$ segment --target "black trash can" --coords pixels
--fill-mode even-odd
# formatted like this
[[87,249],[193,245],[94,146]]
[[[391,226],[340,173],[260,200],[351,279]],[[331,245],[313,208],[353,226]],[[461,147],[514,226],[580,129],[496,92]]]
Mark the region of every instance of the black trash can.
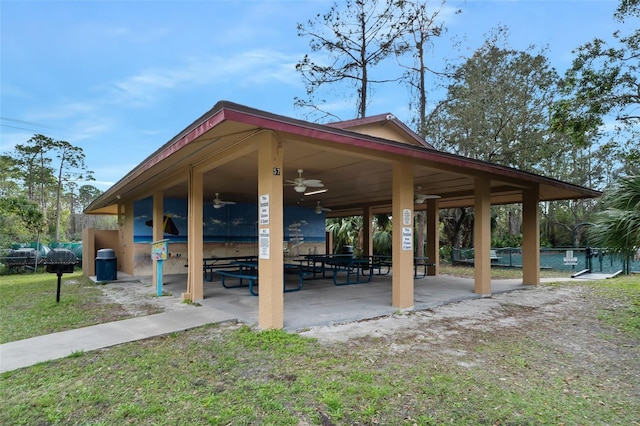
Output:
[[117,280],[117,259],[115,255],[115,251],[112,249],[101,249],[97,251],[96,264],[96,279],[98,282],[107,281],[113,281]]

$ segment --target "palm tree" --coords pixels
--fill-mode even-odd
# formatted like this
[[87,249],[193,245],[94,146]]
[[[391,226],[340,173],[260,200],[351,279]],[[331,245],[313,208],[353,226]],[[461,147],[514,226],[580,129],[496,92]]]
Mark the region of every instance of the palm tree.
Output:
[[351,217],[346,217],[327,219],[326,231],[331,233],[333,235],[334,253],[338,254],[343,253],[343,246],[354,246],[355,252],[360,248],[358,244],[359,240],[359,235],[362,228],[362,216],[353,216]]
[[376,214],[373,218],[374,227],[373,238],[373,254],[390,256],[392,253],[392,221],[388,214]]
[[606,248],[612,252],[622,255],[626,266],[626,273],[629,273],[629,260],[640,248],[640,175],[621,178],[617,184],[604,194],[602,201],[605,210],[599,214],[594,222],[595,226],[590,229],[591,241],[598,247]]

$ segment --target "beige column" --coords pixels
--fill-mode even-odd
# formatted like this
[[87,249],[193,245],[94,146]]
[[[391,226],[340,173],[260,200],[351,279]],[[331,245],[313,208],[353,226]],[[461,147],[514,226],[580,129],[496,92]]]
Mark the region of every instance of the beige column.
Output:
[[119,246],[119,252],[117,255],[118,270],[126,273],[132,275],[134,274],[134,258],[135,254],[133,238],[134,217],[133,200],[128,200],[124,203],[118,204],[119,218],[123,218],[122,222],[122,226],[119,227],[119,235],[120,239]]
[[426,253],[428,258],[428,262],[435,265],[427,268],[427,275],[439,275],[439,200],[435,199],[426,200],[426,207],[427,221],[426,225],[427,237],[427,248]]
[[[163,230],[164,226],[164,222],[163,193],[160,191],[155,191],[152,197],[153,201],[152,206],[152,221],[153,225],[152,232],[152,241],[158,241],[163,239],[164,234]],[[153,260],[152,271],[152,282],[153,288],[157,288],[157,260]],[[149,249],[149,253],[151,253],[151,246]]]
[[399,161],[393,164],[392,203],[393,228],[392,247],[392,266],[393,270],[392,279],[392,306],[399,308],[408,308],[414,306],[414,276],[413,225],[413,167],[410,161]]
[[523,190],[523,217],[522,232],[523,236],[522,249],[523,273],[523,284],[528,285],[538,285],[540,282],[540,242],[539,219],[539,190],[537,184],[535,188]]
[[475,215],[474,224],[474,249],[475,293],[486,295],[491,295],[491,262],[490,258],[491,242],[490,188],[490,182],[488,178],[482,177],[478,177],[475,181],[475,190],[474,211]]
[[284,259],[283,243],[284,239],[283,222],[283,149],[274,133],[264,133],[259,136],[258,163],[258,187],[259,221],[258,235],[259,241],[259,287],[258,320],[260,329],[281,329],[284,325],[283,265]]
[[365,206],[363,210],[363,228],[362,248],[361,246],[363,256],[369,256],[373,255],[372,226],[372,206]]
[[188,266],[187,292],[182,294],[182,299],[194,302],[204,298],[203,291],[203,183],[203,173],[190,168],[189,172],[188,185]]

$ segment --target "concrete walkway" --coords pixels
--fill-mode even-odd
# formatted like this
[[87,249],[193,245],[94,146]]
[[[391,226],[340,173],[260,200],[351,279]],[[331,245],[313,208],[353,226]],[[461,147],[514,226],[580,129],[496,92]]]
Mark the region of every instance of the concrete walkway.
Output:
[[93,350],[198,327],[203,325],[233,320],[233,316],[214,309],[195,308],[174,312],[169,312],[140,317],[45,335],[7,343],[0,345],[0,372],[10,371],[43,362],[66,357],[75,352]]
[[[43,362],[63,358],[76,352],[89,351],[193,328],[208,324],[237,320],[249,324],[258,324],[258,297],[250,295],[246,287],[225,290],[219,283],[207,283],[205,289],[205,299],[196,307],[124,320],[40,336],[0,345],[0,372],[10,371]],[[391,285],[389,276],[375,276],[371,283],[336,287],[331,280],[315,280],[306,282],[303,291],[285,293],[284,316],[284,329],[292,331],[368,319],[393,314],[399,310],[391,306]],[[414,290],[415,311],[459,301],[484,297],[473,292],[474,286],[472,279],[443,276],[415,280]],[[523,285],[521,279],[491,281],[493,294],[530,288]],[[177,298],[186,287],[185,275],[165,276],[165,290]],[[143,285],[136,279],[118,281],[117,285]],[[564,279],[548,279],[543,281],[559,281]]]

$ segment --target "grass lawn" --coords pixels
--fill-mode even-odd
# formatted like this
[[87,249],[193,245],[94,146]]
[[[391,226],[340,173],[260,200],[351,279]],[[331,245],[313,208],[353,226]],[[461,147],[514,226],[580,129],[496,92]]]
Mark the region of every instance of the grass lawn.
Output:
[[[640,408],[639,350],[640,344],[640,276],[628,276],[600,282],[573,284],[553,284],[551,290],[578,285],[585,300],[551,321],[544,321],[531,327],[499,333],[466,330],[456,323],[438,325],[448,327],[441,337],[445,351],[435,350],[440,344],[423,339],[427,330],[414,330],[415,334],[402,334],[390,341],[374,337],[338,344],[327,344],[284,331],[257,331],[240,324],[214,325],[73,356],[2,374],[0,394],[0,424],[23,425],[128,425],[251,425],[255,424],[276,425],[371,425],[480,425],[547,425],[637,425]],[[78,313],[67,315],[91,323],[100,318],[71,305],[74,285],[84,302],[95,288],[75,276],[63,287],[61,304],[66,298],[68,305],[55,306],[55,285],[5,285],[5,277],[0,277],[4,325],[6,310],[19,310],[36,291],[42,299],[40,307],[29,307],[31,314],[20,317],[10,316],[13,326],[24,321],[23,330],[41,329],[43,322],[55,323],[56,329],[69,326],[64,315],[49,314],[57,309]],[[575,352],[561,349],[571,345],[572,336],[582,336],[580,342],[598,343]],[[534,312],[510,307],[514,315],[529,316]],[[475,366],[461,362],[461,354],[476,360]],[[5,289],[11,289],[11,302],[5,301]],[[11,334],[3,330],[3,339],[11,341]],[[588,358],[594,350],[602,358]]]
[[42,273],[0,276],[0,343],[4,343],[50,333],[87,326],[124,318],[128,315],[121,309],[120,305],[103,302],[100,286],[90,281],[79,272],[71,274],[63,274],[62,279],[60,302],[56,303],[57,275],[50,273]]
[[[440,274],[472,278],[474,277],[474,270],[472,266],[463,266],[457,265],[453,266],[449,264],[441,263],[440,266]],[[522,269],[518,268],[498,267],[491,267],[491,273],[492,279],[501,279],[522,278]],[[540,269],[540,278],[569,278],[574,271],[546,269]]]

